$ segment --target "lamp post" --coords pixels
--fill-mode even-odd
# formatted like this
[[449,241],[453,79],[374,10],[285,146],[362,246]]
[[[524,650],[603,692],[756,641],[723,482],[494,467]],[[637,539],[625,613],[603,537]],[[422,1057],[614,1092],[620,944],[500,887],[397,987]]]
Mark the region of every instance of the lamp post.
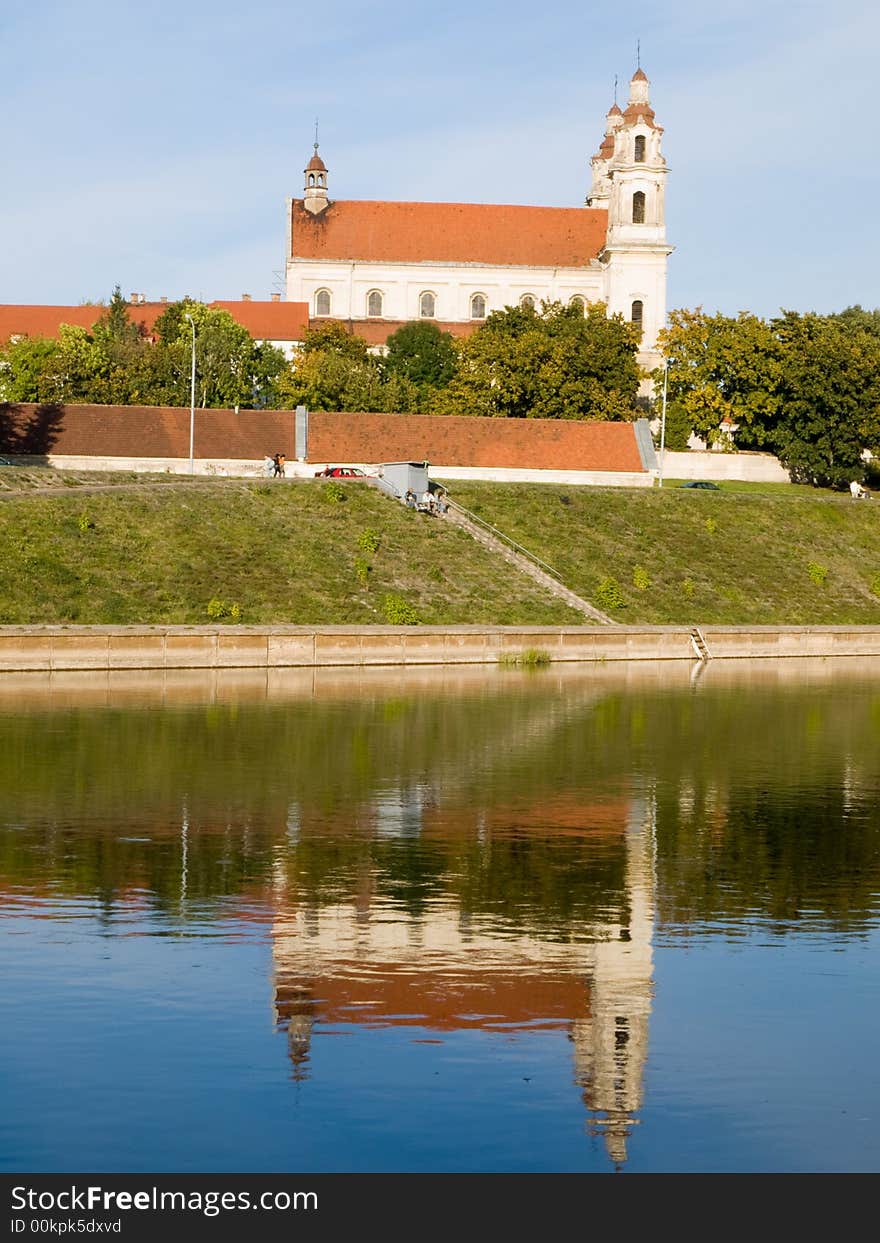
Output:
[[194,475],[194,424],[195,402],[196,354],[196,330],[193,318],[190,313],[185,313],[183,317],[190,322],[192,333],[191,389],[190,422],[189,461],[189,474]]
[[664,372],[661,421],[660,460],[658,482],[658,486],[662,488],[663,482],[665,455],[665,439],[667,404],[667,393],[669,364],[670,360],[667,357],[664,361]]

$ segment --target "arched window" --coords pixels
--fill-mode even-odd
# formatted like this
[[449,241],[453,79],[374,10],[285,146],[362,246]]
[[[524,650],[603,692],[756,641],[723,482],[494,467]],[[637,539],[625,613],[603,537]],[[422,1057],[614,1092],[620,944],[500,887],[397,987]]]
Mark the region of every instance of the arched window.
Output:
[[419,301],[419,308],[420,318],[435,318],[436,301],[436,297],[434,293],[426,291],[421,293]]
[[520,302],[520,306],[525,309],[535,310],[535,299],[533,295],[529,293],[522,295]]
[[381,292],[373,290],[367,295],[367,315],[370,317],[381,317],[383,312],[383,297]]
[[644,305],[642,300],[636,300],[632,302],[631,311],[631,321],[638,329],[640,333],[643,331],[643,319]]
[[646,138],[642,135],[636,135],[634,142],[634,158],[635,162],[644,162],[645,158]]
[[579,307],[584,312],[586,304],[584,297],[580,295],[574,295],[570,300],[570,305]]
[[331,296],[329,290],[323,289],[317,291],[315,295],[315,316],[329,316],[331,313]]
[[315,176],[313,172],[309,174],[308,182],[309,186],[315,186]]
[[471,296],[470,305],[470,315],[471,319],[484,319],[486,316],[486,297],[478,292]]
[[633,195],[632,204],[632,223],[645,223],[645,207],[646,197],[644,192],[640,191],[636,191]]
[[321,186],[325,186],[325,174],[321,173],[318,176],[318,184]]

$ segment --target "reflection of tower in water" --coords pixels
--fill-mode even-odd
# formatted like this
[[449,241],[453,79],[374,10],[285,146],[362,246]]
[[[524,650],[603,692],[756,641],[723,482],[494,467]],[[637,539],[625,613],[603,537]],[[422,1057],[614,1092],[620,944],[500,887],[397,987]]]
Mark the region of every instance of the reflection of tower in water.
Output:
[[654,922],[654,800],[632,802],[626,838],[626,889],[628,900],[628,920],[616,928],[608,926],[608,939],[592,946],[592,964],[586,969],[591,1001],[589,1018],[575,1020],[572,1033],[576,1080],[582,1088],[584,1102],[591,1114],[587,1125],[592,1134],[602,1134],[610,1158],[618,1165],[627,1160],[627,1141],[638,1119],[634,1116],[641,1107],[652,993],[652,949]]
[[[276,1021],[286,1032],[294,1079],[307,1079],[313,1031],[334,1024],[414,1027],[438,1033],[475,1029],[500,1032],[528,1026],[568,1032],[573,1046],[575,1079],[589,1114],[588,1131],[603,1138],[608,1155],[617,1166],[627,1161],[627,1144],[641,1107],[652,990],[652,944],[654,920],[654,801],[626,800],[593,808],[562,798],[535,812],[535,825],[520,811],[519,822],[537,832],[542,821],[549,836],[572,833],[567,820],[599,828],[600,843],[618,842],[623,851],[623,894],[617,889],[593,920],[572,926],[572,940],[547,935],[536,925],[503,926],[463,907],[457,894],[435,895],[427,912],[411,918],[376,890],[374,877],[365,872],[353,891],[321,903],[305,897],[291,908],[285,902],[287,883],[283,871],[278,873],[278,907],[273,940]],[[452,817],[429,806],[423,807],[420,837],[449,842],[485,829],[485,815]],[[413,837],[414,808],[405,800],[407,814],[394,826],[386,804],[378,808],[374,839]],[[507,815],[498,811],[491,819],[504,824]]]

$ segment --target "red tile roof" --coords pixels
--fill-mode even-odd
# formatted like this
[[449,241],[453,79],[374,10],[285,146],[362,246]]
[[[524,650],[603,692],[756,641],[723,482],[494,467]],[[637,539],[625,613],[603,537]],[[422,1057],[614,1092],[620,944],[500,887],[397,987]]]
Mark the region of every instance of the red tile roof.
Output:
[[583,267],[601,252],[606,241],[607,215],[606,209],[537,207],[506,205],[365,201],[335,201],[316,216],[304,210],[301,199],[292,201],[292,258],[310,259],[413,262],[429,261],[514,266]]
[[[214,301],[209,306],[228,311],[238,323],[245,327],[256,340],[301,341],[308,326],[309,310],[307,303],[243,300],[239,301]],[[0,344],[14,336],[57,338],[61,324],[79,326],[90,330],[101,317],[106,308],[95,304],[80,306],[8,305],[0,305]],[[130,316],[134,323],[142,324],[151,332],[157,320],[170,304],[160,301],[130,305]]]
[[309,305],[305,302],[229,301],[218,300],[208,304],[212,307],[228,311],[238,323],[245,327],[256,340],[302,341],[309,322]]
[[[359,320],[355,319],[334,320],[334,322],[340,323],[350,335],[361,337],[371,346],[385,344],[389,336],[405,325],[414,321],[382,319]],[[439,329],[456,337],[468,337],[485,321],[448,322],[442,321],[430,321]],[[328,317],[313,317],[309,322],[309,327],[314,329],[329,323]]]

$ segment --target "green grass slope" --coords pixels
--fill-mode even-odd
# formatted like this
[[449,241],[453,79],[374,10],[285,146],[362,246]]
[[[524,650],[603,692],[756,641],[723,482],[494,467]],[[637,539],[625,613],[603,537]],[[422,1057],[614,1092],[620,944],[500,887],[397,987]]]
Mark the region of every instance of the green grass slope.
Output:
[[623,623],[736,624],[880,624],[880,501],[856,502],[845,496],[792,487],[764,492],[736,490],[723,486],[721,491],[568,488],[560,486],[455,483],[453,497],[558,569],[567,585]]
[[[223,605],[222,620],[251,624],[292,623],[385,624],[385,597],[402,596],[422,623],[579,624],[581,617],[457,529],[434,517],[413,513],[367,486],[289,482],[219,483],[192,480],[158,488],[133,485],[127,491],[84,491],[93,480],[82,478],[79,488],[58,486],[58,495],[36,495],[25,490],[0,500],[0,622],[7,624],[64,623],[97,624],[207,624]],[[104,474],[101,484],[119,482]]]

